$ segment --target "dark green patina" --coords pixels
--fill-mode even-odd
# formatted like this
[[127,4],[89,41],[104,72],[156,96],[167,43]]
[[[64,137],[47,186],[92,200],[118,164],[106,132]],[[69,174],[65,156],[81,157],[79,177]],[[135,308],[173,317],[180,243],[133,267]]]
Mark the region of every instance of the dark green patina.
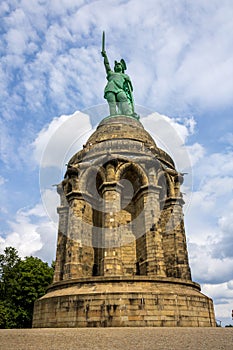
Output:
[[125,70],[127,69],[125,61],[121,58],[120,62],[115,61],[114,71],[111,69],[107,55],[105,49],[105,34],[103,31],[102,45],[102,49],[101,53],[104,58],[104,63],[107,75],[107,79],[108,81],[104,91],[104,98],[108,101],[110,113],[110,116],[120,115],[124,115],[132,117],[138,120],[139,116],[135,113],[134,108],[134,103],[132,91],[133,91],[133,87],[129,75],[125,74]]

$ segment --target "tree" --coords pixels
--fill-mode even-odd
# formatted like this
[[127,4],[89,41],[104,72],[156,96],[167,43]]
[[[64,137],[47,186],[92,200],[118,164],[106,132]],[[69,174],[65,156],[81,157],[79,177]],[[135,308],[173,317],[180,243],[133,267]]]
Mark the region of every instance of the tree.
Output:
[[11,291],[14,286],[12,285],[15,281],[14,279],[14,275],[13,271],[15,266],[19,263],[20,259],[18,255],[18,253],[16,249],[12,247],[6,247],[4,251],[4,254],[0,254],[0,299],[1,301],[7,299],[8,297],[11,293]]
[[16,250],[12,246],[5,249],[4,254],[0,254],[0,288],[1,292],[0,301],[0,328],[20,328],[31,327],[33,312],[33,307],[35,300],[45,294],[46,289],[52,280],[54,269],[38,258],[32,257],[32,256],[20,259]]

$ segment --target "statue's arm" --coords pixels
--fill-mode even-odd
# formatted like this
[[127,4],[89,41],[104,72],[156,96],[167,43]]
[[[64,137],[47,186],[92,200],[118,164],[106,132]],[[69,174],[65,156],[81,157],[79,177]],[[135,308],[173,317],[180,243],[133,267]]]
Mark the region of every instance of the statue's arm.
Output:
[[104,64],[107,75],[109,71],[111,71],[110,65],[108,59],[106,52],[107,51],[102,51],[101,53],[104,58]]

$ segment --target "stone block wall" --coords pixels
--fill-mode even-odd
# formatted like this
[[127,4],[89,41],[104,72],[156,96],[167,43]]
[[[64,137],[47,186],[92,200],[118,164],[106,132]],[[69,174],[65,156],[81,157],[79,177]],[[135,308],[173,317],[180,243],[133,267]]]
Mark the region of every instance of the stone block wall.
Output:
[[35,327],[139,327],[145,326],[150,327],[211,327],[215,326],[215,321],[212,301],[208,298],[199,292],[198,286],[194,284],[182,281],[178,284],[171,280],[164,281],[160,280],[148,280],[141,278],[136,279],[108,280],[105,278],[80,282],[75,284],[63,286],[56,290],[52,290],[44,297],[39,300],[35,305],[33,325]]
[[212,300],[200,293],[200,287],[191,280],[182,208],[184,203],[180,189],[183,177],[175,168],[174,162],[168,154],[157,147],[153,139],[144,129],[140,122],[125,116],[104,119],[82,149],[70,159],[63,182],[57,188],[62,202],[58,209],[59,221],[56,260],[54,280],[46,295],[35,303],[33,323],[33,327],[82,327],[161,326],[207,327],[215,326],[214,312]]

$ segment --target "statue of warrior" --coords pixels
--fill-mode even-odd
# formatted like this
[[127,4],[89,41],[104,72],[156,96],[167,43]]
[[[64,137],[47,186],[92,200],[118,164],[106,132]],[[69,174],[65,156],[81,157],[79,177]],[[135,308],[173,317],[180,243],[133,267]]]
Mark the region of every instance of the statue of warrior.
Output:
[[104,97],[108,102],[110,111],[110,115],[118,115],[120,114],[132,116],[138,119],[138,117],[134,111],[134,105],[132,93],[133,89],[131,81],[129,76],[124,73],[126,69],[126,65],[123,59],[119,62],[115,61],[114,71],[111,70],[107,55],[104,46],[105,38],[104,31],[103,33],[102,49],[101,53],[104,58],[104,63],[107,75],[107,79],[108,81],[104,91]]

